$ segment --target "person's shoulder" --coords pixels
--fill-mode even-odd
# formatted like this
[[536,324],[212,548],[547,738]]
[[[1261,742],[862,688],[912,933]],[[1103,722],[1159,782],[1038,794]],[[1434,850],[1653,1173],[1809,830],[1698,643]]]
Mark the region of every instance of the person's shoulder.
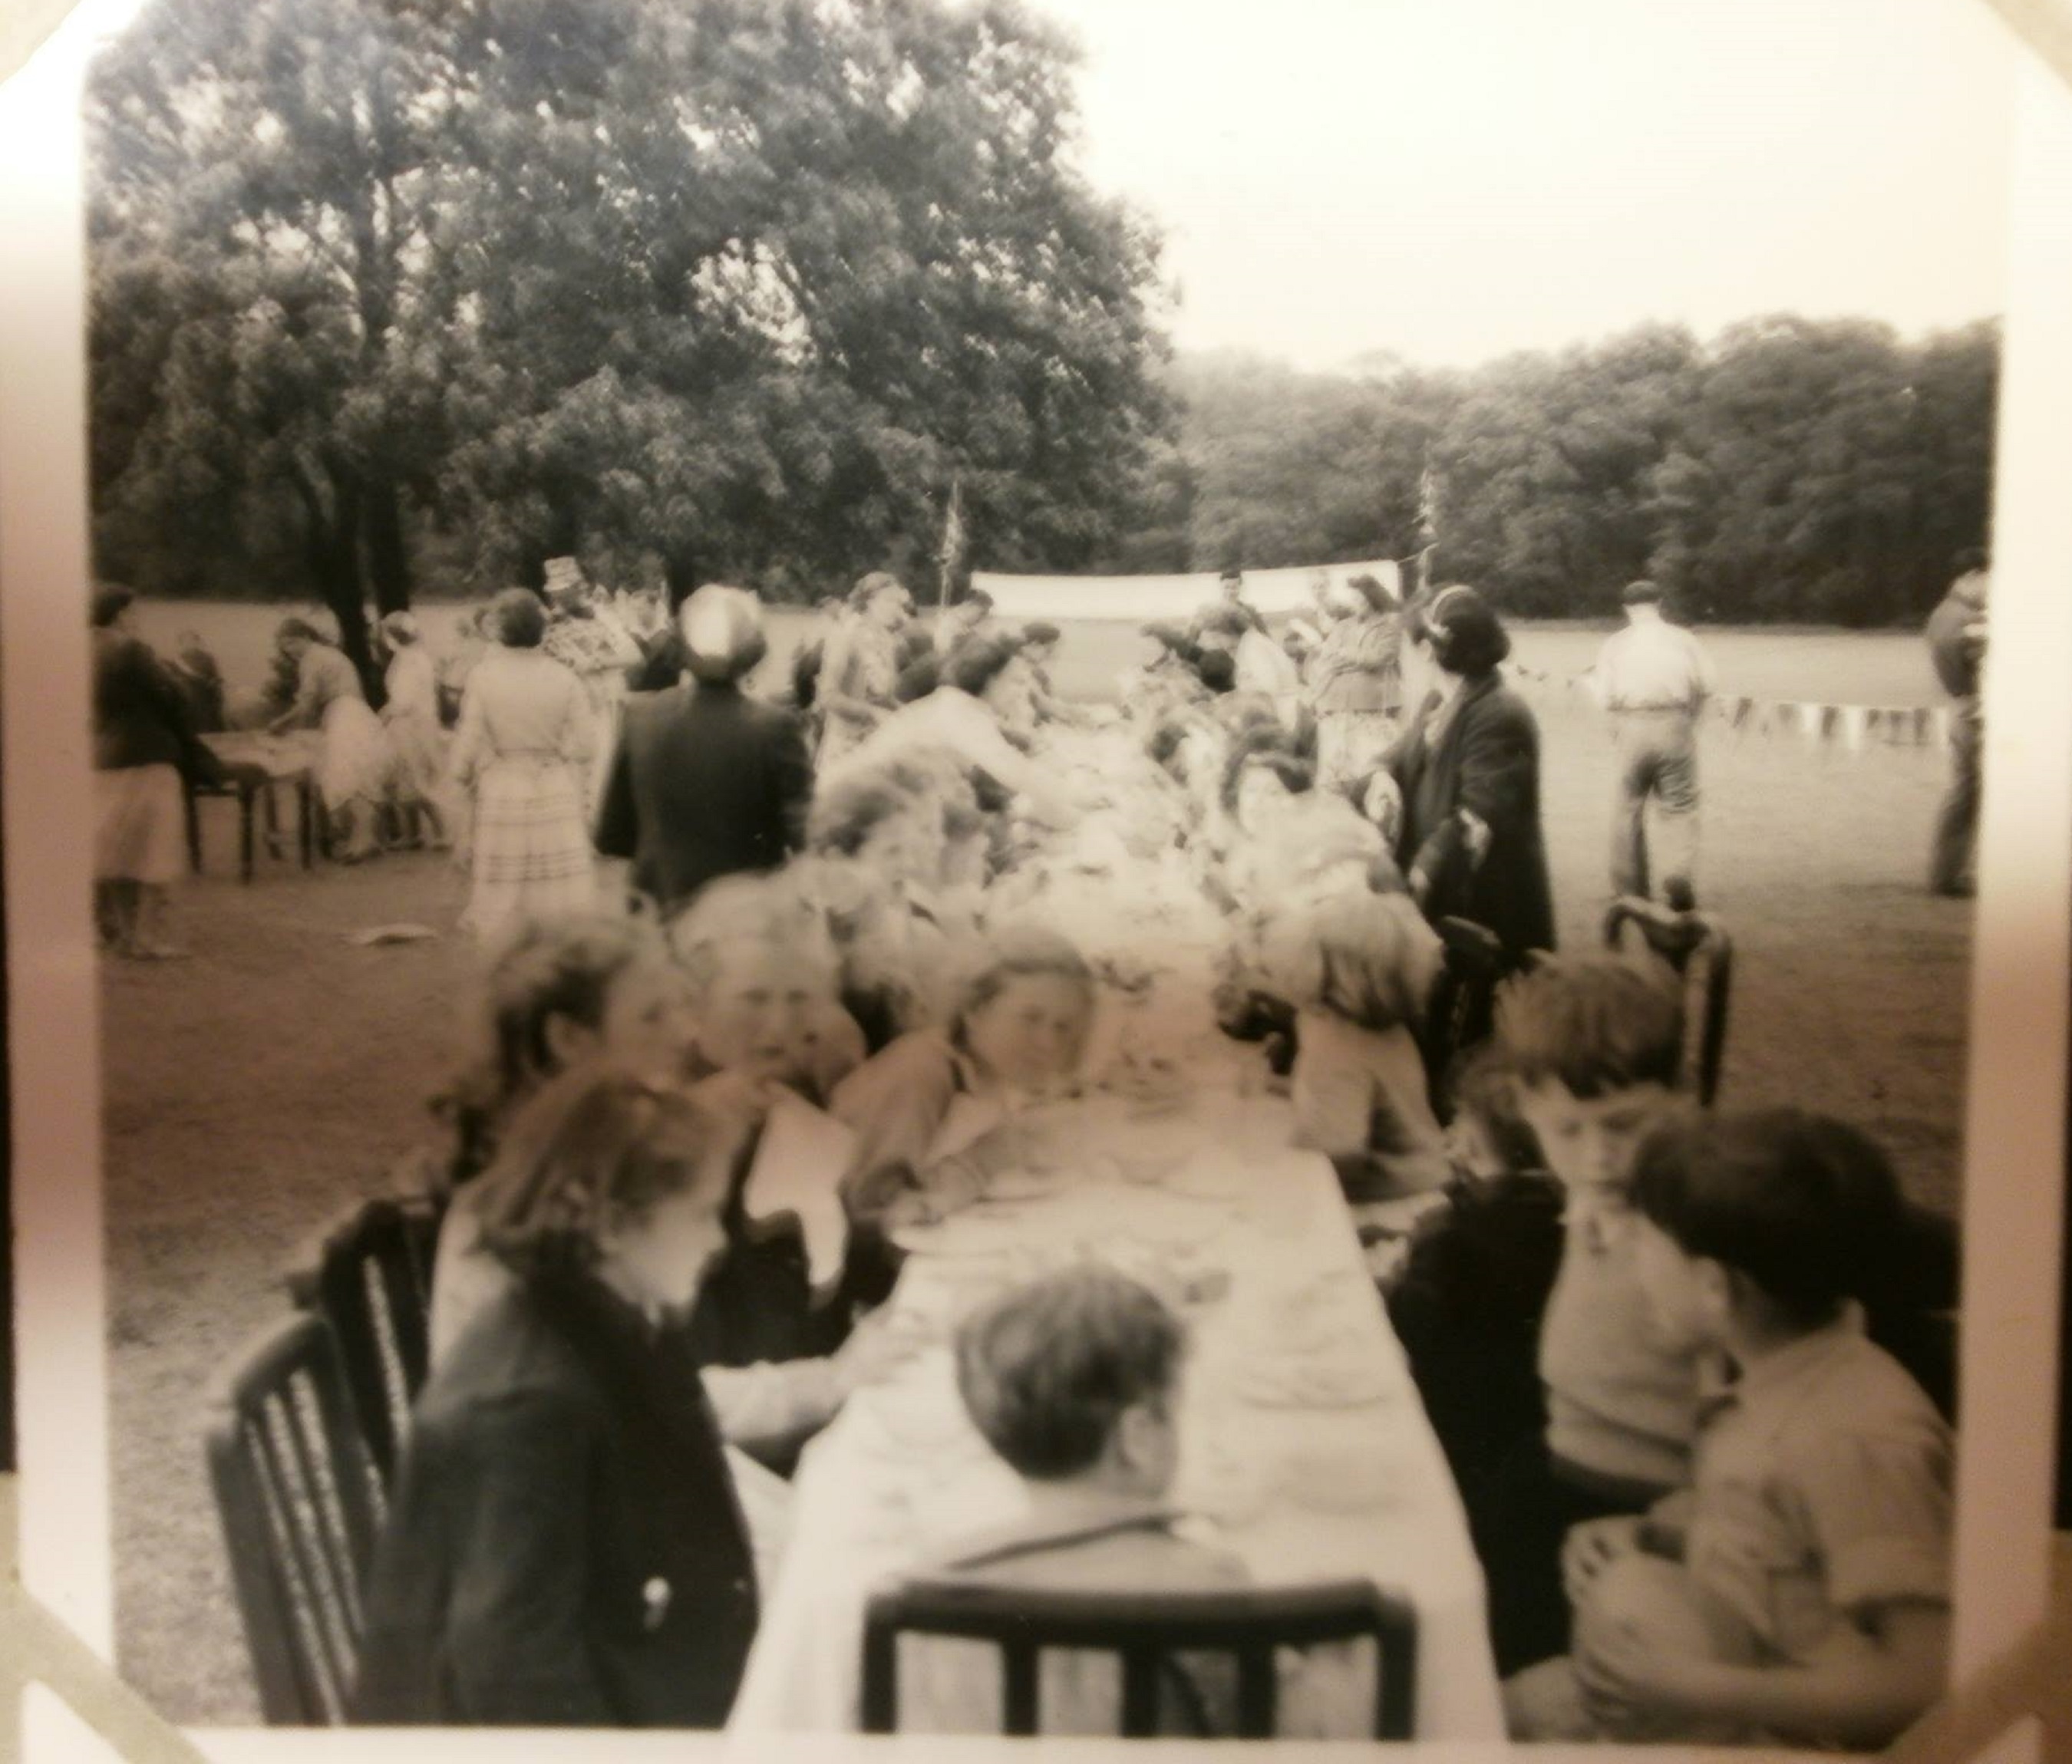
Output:
[[1951,1448],[1951,1430],[1919,1384],[1891,1355],[1860,1334],[1852,1334],[1826,1351],[1813,1375],[1788,1396],[1769,1400],[1785,1405],[1772,1423],[1776,1474],[1786,1482],[1815,1476],[1823,1482],[1863,1475],[1879,1462],[1946,1466]]
[[574,1347],[545,1322],[520,1285],[515,1283],[486,1301],[462,1332],[445,1362],[435,1369],[417,1404],[417,1425],[434,1433],[450,1433],[491,1425],[509,1430],[576,1423],[600,1406],[595,1384]]

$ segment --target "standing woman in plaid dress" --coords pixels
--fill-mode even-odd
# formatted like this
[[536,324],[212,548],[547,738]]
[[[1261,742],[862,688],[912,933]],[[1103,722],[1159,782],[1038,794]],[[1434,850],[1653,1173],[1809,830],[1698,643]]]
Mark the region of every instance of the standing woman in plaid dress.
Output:
[[585,687],[572,671],[541,651],[546,610],[531,591],[518,588],[501,594],[491,608],[490,631],[499,644],[471,673],[465,689],[453,757],[454,783],[474,800],[472,894],[462,923],[484,940],[499,941],[531,920],[594,910],[596,894],[593,853],[585,808],[585,781],[594,752],[595,720]]

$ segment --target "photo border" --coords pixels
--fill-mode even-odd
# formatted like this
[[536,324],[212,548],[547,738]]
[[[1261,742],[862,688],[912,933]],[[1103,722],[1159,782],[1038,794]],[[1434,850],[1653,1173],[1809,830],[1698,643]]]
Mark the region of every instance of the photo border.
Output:
[[[1964,1287],[1953,1676],[1957,1686],[2016,1645],[2049,1606],[2054,1415],[2068,1040],[2067,947],[2072,941],[2072,87],[2044,64],[2072,43],[2068,0],[1978,0],[2000,17],[2021,66],[1994,496],[1995,622],[2021,635],[1991,648],[1963,1157]],[[84,719],[87,676],[84,243],[80,76],[92,39],[83,5],[0,90],[0,750],[6,754],[6,835],[16,1215],[22,1578],[31,1593],[105,1659],[113,1634],[105,1252],[99,1180],[98,1008],[88,845],[77,831],[91,783]],[[584,1741],[476,1733],[411,1734],[413,1757],[680,1757],[743,1748],[756,1758],[884,1755],[885,1744],[849,1737],[602,1735]],[[397,1734],[191,1729],[204,1751],[221,1759],[394,1756]],[[898,1743],[921,1755],[972,1757],[992,1745],[964,1738]],[[33,1756],[80,1755],[41,1719]]]

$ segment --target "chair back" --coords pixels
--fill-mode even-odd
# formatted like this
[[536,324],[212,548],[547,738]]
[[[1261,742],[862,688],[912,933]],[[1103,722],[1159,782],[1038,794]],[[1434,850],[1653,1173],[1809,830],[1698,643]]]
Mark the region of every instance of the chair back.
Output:
[[[1624,948],[1629,930],[1637,933],[1644,946],[1668,964],[1684,985],[1686,1008],[1685,1064],[1693,1066],[1694,1089],[1701,1104],[1710,1106],[1717,1095],[1727,1035],[1733,964],[1732,939],[1716,919],[1695,911],[1680,912],[1640,897],[1624,896],[1613,902],[1605,921],[1605,942],[1612,949]],[[1694,1016],[1699,1027],[1695,1061],[1688,1055],[1692,1044],[1688,1023]]]
[[1494,993],[1503,972],[1502,945],[1494,933],[1474,920],[1450,916],[1440,918],[1433,925],[1442,944],[1442,965],[1430,1000],[1420,1042],[1424,1055],[1431,1101],[1440,1121],[1449,1121],[1453,1113],[1450,1085],[1453,1066],[1459,1055],[1488,1036],[1493,1019]]
[[360,1596],[379,1523],[379,1491],[352,1415],[335,1344],[320,1317],[290,1313],[258,1338],[212,1392],[206,1418],[206,1455],[264,1718],[269,1725],[343,1725],[364,1622]]
[[911,1581],[874,1595],[865,1610],[861,1725],[866,1733],[892,1733],[898,1729],[898,1642],[902,1633],[983,1640],[999,1647],[1003,1671],[1003,1733],[1022,1737],[1038,1733],[1040,1656],[1045,1649],[1087,1650],[1119,1655],[1122,1674],[1121,1736],[1147,1738],[1157,1733],[1163,1670],[1177,1654],[1207,1653],[1233,1657],[1237,1670],[1236,1737],[1268,1738],[1275,1733],[1277,1695],[1276,1650],[1370,1637],[1377,1643],[1374,1737],[1408,1740],[1414,1727],[1417,1622],[1408,1602],[1361,1580],[1298,1587],[1149,1593],[1019,1588],[952,1576]]
[[294,1302],[323,1317],[336,1340],[352,1408],[372,1462],[384,1485],[393,1478],[410,1408],[428,1376],[431,1281],[442,1207],[427,1198],[383,1197],[358,1203],[291,1266],[286,1280]]

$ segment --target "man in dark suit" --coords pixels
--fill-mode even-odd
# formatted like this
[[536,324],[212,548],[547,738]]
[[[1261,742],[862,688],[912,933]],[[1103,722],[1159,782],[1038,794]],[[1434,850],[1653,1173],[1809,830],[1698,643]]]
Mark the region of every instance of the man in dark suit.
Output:
[[812,788],[811,763],[803,725],[794,713],[749,697],[740,685],[767,652],[755,597],[741,590],[708,584],[688,598],[680,613],[680,624],[689,681],[630,701],[599,812],[596,843],[602,855],[633,859],[633,885],[671,913],[709,882],[730,874],[774,870],[800,846]]

